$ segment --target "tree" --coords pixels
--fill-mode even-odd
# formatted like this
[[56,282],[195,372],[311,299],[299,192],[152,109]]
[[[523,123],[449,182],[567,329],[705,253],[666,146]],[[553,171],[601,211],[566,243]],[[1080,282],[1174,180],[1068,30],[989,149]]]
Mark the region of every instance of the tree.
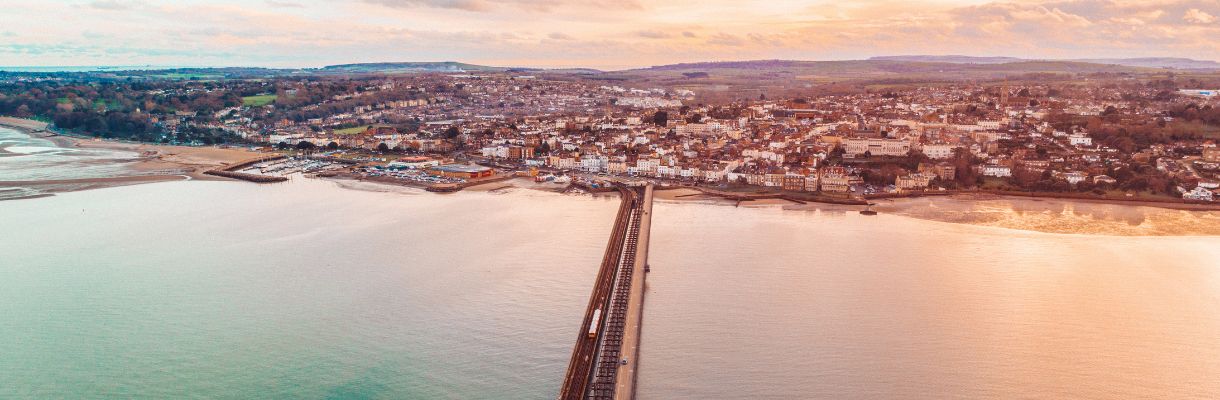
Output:
[[391,150],[387,144],[383,142],[376,147],[377,152],[378,151],[383,153],[388,152]]
[[328,143],[326,147],[330,150],[337,150],[339,147],[338,143],[331,141],[333,142]]
[[460,135],[461,131],[455,126],[451,126],[446,130],[444,135],[446,139],[452,140],[456,138]]
[[666,126],[668,119],[668,113],[665,111],[658,111],[652,116],[652,121],[655,125],[660,126]]
[[958,148],[954,150],[954,156],[950,162],[954,165],[956,172],[955,178],[962,187],[969,187],[974,185],[982,179],[977,173],[973,167],[974,162],[974,158],[967,148]]
[[295,146],[299,150],[311,150],[317,147],[312,142],[306,141],[301,141]]

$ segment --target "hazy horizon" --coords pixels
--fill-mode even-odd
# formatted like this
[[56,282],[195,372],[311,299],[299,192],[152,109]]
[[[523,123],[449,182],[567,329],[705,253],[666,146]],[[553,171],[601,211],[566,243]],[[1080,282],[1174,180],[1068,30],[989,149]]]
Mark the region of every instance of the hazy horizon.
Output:
[[[179,69],[238,68],[297,69],[314,69],[340,65],[377,64],[395,64],[456,63],[499,68],[525,68],[549,70],[570,69],[592,69],[611,72],[616,71],[684,64],[723,63],[772,61],[813,62],[869,61],[875,58],[892,57],[961,57],[985,59],[990,58],[1012,58],[1024,61],[1048,61],[1079,62],[1087,59],[1079,58],[1052,59],[1048,58],[1028,58],[1005,55],[992,55],[984,56],[953,54],[934,55],[928,54],[903,54],[899,55],[879,55],[865,58],[847,59],[755,59],[729,60],[702,60],[680,61],[672,63],[618,68],[598,68],[582,66],[569,66],[539,67],[523,65],[503,65],[472,63],[460,60],[398,60],[368,61],[306,66],[276,66],[225,64],[210,65],[0,65],[0,71],[13,72],[90,72],[110,70],[115,71]],[[1147,59],[1157,59],[1161,58],[1220,63],[1220,61],[1210,59],[1183,57],[1132,56],[1119,58],[1107,58],[1112,60]],[[1101,58],[1086,60],[1106,60]]]
[[615,70],[689,62],[757,60],[857,60],[877,56],[911,54],[1006,56],[1041,59],[1176,57],[1210,60],[1220,58],[1220,22],[1220,3],[1204,0],[1170,0],[1132,4],[1099,0],[1057,1],[870,1],[847,4],[825,1],[781,1],[759,4],[719,1],[497,0],[368,0],[341,2],[324,0],[186,1],[165,4],[144,0],[80,0],[57,2],[0,0],[6,12],[0,19],[0,66],[190,65],[204,66],[305,67],[400,60],[452,60],[481,65]]

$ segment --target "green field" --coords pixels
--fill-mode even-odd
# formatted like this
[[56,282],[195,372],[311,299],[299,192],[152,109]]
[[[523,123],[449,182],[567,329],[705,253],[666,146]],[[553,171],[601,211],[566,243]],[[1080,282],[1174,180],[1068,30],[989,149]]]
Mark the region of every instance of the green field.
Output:
[[277,96],[272,94],[267,95],[263,95],[249,96],[243,97],[243,105],[253,107],[259,107],[271,104],[276,100]]
[[333,130],[333,134],[344,135],[348,135],[361,133],[367,130],[371,126],[381,127],[390,125],[363,125],[359,126]]

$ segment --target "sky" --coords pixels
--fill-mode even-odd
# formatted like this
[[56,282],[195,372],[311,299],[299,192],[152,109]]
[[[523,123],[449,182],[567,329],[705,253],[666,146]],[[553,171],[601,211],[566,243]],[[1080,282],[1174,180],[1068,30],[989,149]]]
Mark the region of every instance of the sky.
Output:
[[0,0],[0,66],[93,66],[106,65],[314,67],[344,63],[410,61],[459,61],[485,65],[558,68],[583,67],[613,70],[686,62],[773,59],[810,60],[862,59],[873,56],[911,54],[1001,56],[1048,59],[1132,57],[1181,57],[1220,61],[1220,0],[1156,0],[1134,1],[1092,0],[1029,1],[915,0],[840,1],[646,0],[21,0]]

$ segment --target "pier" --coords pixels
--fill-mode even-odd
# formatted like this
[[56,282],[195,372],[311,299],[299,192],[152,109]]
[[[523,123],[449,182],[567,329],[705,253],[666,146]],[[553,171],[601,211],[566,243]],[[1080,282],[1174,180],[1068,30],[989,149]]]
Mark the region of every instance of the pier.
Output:
[[617,184],[616,188],[622,196],[621,202],[575,345],[558,399],[629,399],[634,397],[634,387],[643,304],[644,284],[652,204],[653,186],[638,188]]
[[261,157],[245,161],[218,169],[208,170],[203,174],[241,180],[257,183],[271,183],[288,181],[288,177],[260,175],[238,172],[240,170],[258,163],[283,159],[288,156],[283,155],[273,155],[271,156]]

